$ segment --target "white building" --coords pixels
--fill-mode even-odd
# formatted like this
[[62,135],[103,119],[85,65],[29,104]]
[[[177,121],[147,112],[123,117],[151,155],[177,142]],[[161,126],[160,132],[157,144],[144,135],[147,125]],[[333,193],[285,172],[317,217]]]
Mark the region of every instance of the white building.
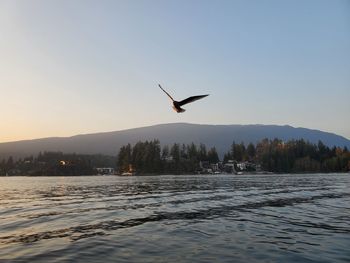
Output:
[[96,169],[98,173],[99,174],[103,175],[114,174],[115,171],[114,168],[108,167],[105,167],[101,168],[96,168]]

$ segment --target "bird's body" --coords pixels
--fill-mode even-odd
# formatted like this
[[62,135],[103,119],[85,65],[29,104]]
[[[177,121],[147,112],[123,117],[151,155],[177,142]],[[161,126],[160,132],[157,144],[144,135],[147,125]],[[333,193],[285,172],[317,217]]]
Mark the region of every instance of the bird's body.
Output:
[[186,112],[184,111],[186,110],[180,107],[182,106],[195,101],[205,97],[209,95],[210,94],[202,95],[192,96],[181,101],[176,101],[162,88],[160,84],[158,84],[159,86],[166,94],[172,101],[173,105],[173,109],[178,113]]

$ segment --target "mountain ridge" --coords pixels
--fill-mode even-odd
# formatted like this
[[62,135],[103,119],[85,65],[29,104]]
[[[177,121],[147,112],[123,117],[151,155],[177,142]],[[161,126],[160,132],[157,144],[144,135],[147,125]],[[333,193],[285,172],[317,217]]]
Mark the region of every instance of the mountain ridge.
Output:
[[0,159],[12,156],[15,158],[21,158],[47,151],[59,151],[67,153],[96,154],[116,155],[120,147],[128,143],[134,144],[139,141],[158,139],[162,145],[169,145],[175,143],[183,143],[187,144],[193,142],[196,144],[203,143],[208,147],[216,147],[218,152],[221,156],[228,151],[232,142],[256,143],[264,138],[272,139],[277,138],[285,141],[293,139],[303,139],[312,143],[316,143],[320,140],[326,145],[330,147],[337,146],[350,148],[350,140],[342,136],[331,133],[318,130],[299,127],[293,127],[289,125],[274,125],[252,124],[245,125],[239,124],[196,124],[179,122],[181,123],[166,123],[114,131],[86,134],[80,134],[67,137],[51,137],[0,143]]

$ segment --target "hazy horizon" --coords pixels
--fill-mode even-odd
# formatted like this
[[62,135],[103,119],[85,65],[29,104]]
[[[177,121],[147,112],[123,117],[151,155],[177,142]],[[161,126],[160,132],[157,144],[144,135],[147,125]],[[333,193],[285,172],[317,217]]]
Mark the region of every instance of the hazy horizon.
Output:
[[[104,131],[89,133],[84,133],[76,134],[65,136],[53,136],[20,140],[14,141],[0,142],[0,144],[15,143],[19,142],[47,140],[54,139],[68,139],[77,137],[81,136],[86,137],[84,136],[111,134],[130,131],[134,132],[137,130],[145,131],[138,134],[140,137],[137,139],[141,141],[148,139],[141,138],[142,134],[148,134],[147,128],[150,128],[154,130],[160,127],[167,127],[171,126],[177,129],[182,126],[187,127],[192,126],[190,127],[208,126],[212,128],[217,127],[235,127],[239,126],[243,129],[247,129],[249,127],[254,129],[267,128],[284,128],[288,127],[293,130],[297,130],[301,129],[305,131],[312,132],[321,132],[323,136],[327,134],[331,136],[336,136],[345,140],[350,141],[350,139],[335,133],[302,127],[296,127],[289,125],[263,124],[211,124],[199,123],[177,122],[171,123],[162,123],[151,125],[147,125],[138,127],[109,131]],[[330,144],[327,139],[325,142],[322,138],[318,138],[323,142],[330,147],[332,147],[336,145],[341,147],[346,146],[338,143]],[[282,139],[284,138],[285,134],[281,134],[273,137],[267,135],[266,137],[271,139],[275,138]],[[304,137],[305,133],[302,138],[312,143],[312,139]],[[238,138],[233,135],[232,139],[242,141],[242,140]],[[246,143],[259,141],[254,139],[250,141],[246,141]],[[175,132],[176,136],[180,133],[180,129],[179,132]],[[160,139],[157,136],[151,139]],[[130,141],[126,141],[123,143],[130,143]],[[99,139],[103,140],[103,136]],[[297,135],[295,138],[299,138]],[[79,151],[78,149],[75,151]],[[172,135],[169,136],[172,137]]]
[[25,141],[41,139],[58,138],[68,138],[83,135],[99,134],[115,132],[130,130],[135,129],[144,128],[163,125],[174,124],[206,125],[223,126],[236,126],[234,125],[241,126],[282,126],[289,126],[296,129],[301,128],[311,130],[319,131],[328,133],[338,135],[345,138],[345,139],[350,140],[350,138],[337,134],[332,132],[319,130],[306,127],[298,127],[286,124],[282,125],[274,124],[258,124],[260,123],[252,124],[254,123],[248,124],[214,124],[200,123],[178,122],[174,122],[172,123],[161,123],[136,127],[122,129],[116,130],[104,131],[100,131],[88,133],[80,133],[63,136],[52,136],[33,138],[16,140],[14,141],[6,141],[0,142],[0,144],[3,143],[8,143],[20,141]]
[[[270,0],[264,1],[135,1],[9,1],[0,1],[0,32],[3,37],[0,43],[0,88],[2,100],[0,104],[0,142],[52,137],[63,137],[100,132],[115,131],[160,124],[178,122],[219,125],[242,124],[287,125],[324,131],[350,138],[350,126],[347,121],[350,110],[350,2],[341,0],[281,1]],[[183,99],[191,95],[210,94],[207,98],[185,106],[186,112],[178,115],[171,108],[170,101],[158,87],[158,82],[176,99]]]

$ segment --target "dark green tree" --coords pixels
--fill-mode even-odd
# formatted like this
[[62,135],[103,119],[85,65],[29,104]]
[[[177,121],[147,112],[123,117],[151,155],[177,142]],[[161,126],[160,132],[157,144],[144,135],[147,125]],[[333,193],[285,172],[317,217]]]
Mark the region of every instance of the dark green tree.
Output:
[[217,152],[215,147],[212,147],[208,152],[207,156],[209,163],[218,163],[219,161],[218,153]]

